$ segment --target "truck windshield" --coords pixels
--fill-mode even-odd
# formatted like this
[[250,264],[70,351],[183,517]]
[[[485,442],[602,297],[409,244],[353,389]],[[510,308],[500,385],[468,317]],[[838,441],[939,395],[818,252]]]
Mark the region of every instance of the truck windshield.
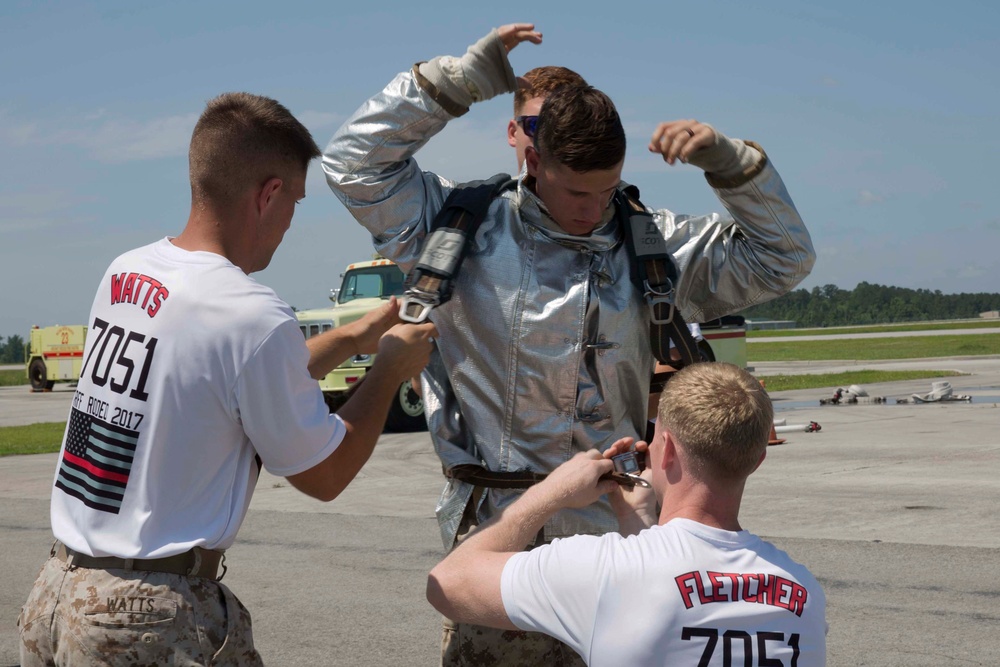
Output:
[[404,276],[401,270],[395,265],[382,265],[352,270],[346,273],[336,301],[341,304],[360,298],[388,298],[393,295],[402,295],[404,290]]

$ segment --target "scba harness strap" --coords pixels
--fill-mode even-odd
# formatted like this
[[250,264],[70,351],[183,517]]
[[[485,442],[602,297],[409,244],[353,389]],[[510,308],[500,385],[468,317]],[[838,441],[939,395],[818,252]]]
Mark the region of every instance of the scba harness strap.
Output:
[[[417,263],[407,276],[400,311],[401,320],[417,323],[426,321],[432,309],[451,299],[455,280],[468,247],[468,240],[475,235],[493,200],[503,192],[515,188],[517,182],[507,174],[501,173],[486,180],[468,182],[455,187],[434,219]],[[682,365],[702,361],[696,342],[674,304],[677,272],[661,232],[640,200],[638,187],[622,183],[615,195],[616,208],[629,252],[632,281],[646,299],[650,313],[650,341],[653,355],[659,362],[676,366],[681,365],[670,357],[671,340],[680,353]]]
[[[650,339],[653,355],[659,362],[677,367],[702,361],[698,346],[679,311],[674,307],[677,272],[663,236],[650,214],[639,199],[639,190],[635,186],[624,184],[615,194],[617,211],[622,225],[631,263],[632,281],[643,294],[650,310]],[[670,357],[671,340],[681,355],[680,363]]]
[[400,318],[407,322],[420,323],[426,321],[432,309],[448,301],[452,296],[454,281],[467,250],[469,238],[473,237],[484,218],[493,200],[503,192],[516,186],[516,182],[507,174],[500,173],[484,181],[474,181],[458,185],[448,196],[443,206],[434,219],[417,263],[406,277],[405,292],[400,305]]
[[[696,343],[679,311],[674,306],[677,271],[662,234],[641,201],[637,187],[623,183],[614,195],[617,215],[622,228],[630,261],[631,281],[643,295],[649,308],[651,350],[656,360],[676,368],[703,360]],[[460,184],[454,188],[435,217],[417,263],[406,277],[405,292],[400,305],[400,319],[415,323],[426,322],[432,309],[449,301],[461,263],[467,251],[469,239],[473,237],[495,198],[516,186],[516,181],[502,172],[489,179]],[[459,465],[445,471],[446,476],[479,486],[493,488],[526,488],[543,479],[546,475],[529,471],[495,472],[476,465]],[[681,354],[681,361],[673,360],[670,355],[671,341]],[[653,381],[661,389],[666,373],[654,375]]]

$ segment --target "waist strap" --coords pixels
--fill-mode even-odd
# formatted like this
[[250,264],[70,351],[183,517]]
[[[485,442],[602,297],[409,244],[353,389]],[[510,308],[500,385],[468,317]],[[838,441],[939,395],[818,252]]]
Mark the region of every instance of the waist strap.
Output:
[[455,466],[445,471],[445,477],[452,478],[480,487],[504,489],[525,489],[543,480],[547,474],[527,471],[513,472],[496,472],[474,464],[464,464]]
[[[52,555],[64,562],[72,568],[100,569],[104,570],[119,569],[129,572],[134,571],[156,572],[211,579],[217,581],[221,580],[227,569],[224,563],[224,552],[196,547],[184,553],[158,559],[129,559],[114,557],[94,557],[74,551],[57,541],[53,547]],[[220,564],[223,570],[222,575],[217,575]]]

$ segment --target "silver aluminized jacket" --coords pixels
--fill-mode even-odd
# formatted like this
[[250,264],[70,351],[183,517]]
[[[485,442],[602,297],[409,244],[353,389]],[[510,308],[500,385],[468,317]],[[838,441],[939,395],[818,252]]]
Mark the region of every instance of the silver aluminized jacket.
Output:
[[[641,437],[645,426],[649,381],[652,367],[647,304],[629,279],[629,258],[610,208],[607,223],[585,238],[550,231],[556,227],[522,177],[516,191],[508,191],[493,202],[466,255],[451,300],[433,311],[432,318],[439,331],[439,345],[424,376],[424,400],[433,444],[445,468],[464,463],[482,464],[492,471],[550,471],[580,450],[604,449],[621,436]],[[747,182],[716,191],[735,220],[715,214],[691,218],[660,209],[653,214],[680,271],[675,302],[689,322],[702,322],[784,294],[806,277],[815,259],[810,238],[776,171],[768,163]],[[417,260],[429,225],[455,183],[419,168],[412,155],[452,118],[407,71],[367,102],[338,130],[325,151],[323,166],[332,189],[359,222],[371,232],[376,249],[408,272]],[[546,539],[580,533],[600,534],[618,528],[607,501],[583,509],[562,511],[545,524]],[[450,479],[437,509],[445,547],[450,547],[473,487]],[[488,489],[477,511],[482,521],[513,500],[520,492]]]

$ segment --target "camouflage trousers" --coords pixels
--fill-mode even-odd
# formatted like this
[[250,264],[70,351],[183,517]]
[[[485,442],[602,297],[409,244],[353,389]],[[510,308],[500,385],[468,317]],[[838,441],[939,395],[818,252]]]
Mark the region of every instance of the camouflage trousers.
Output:
[[229,666],[262,665],[261,659],[253,645],[250,614],[227,587],[210,579],[151,572],[73,568],[53,557],[44,564],[18,620],[21,667],[91,665],[136,666],[177,665],[181,666],[210,665]]
[[477,666],[520,667],[538,665],[553,667],[586,667],[582,657],[566,644],[550,636],[535,632],[503,630],[481,626],[455,623],[445,618],[442,639],[442,667],[470,667]]
[[[443,623],[441,667],[474,667],[478,666],[519,667],[530,665],[544,665],[554,667],[585,667],[585,662],[572,648],[551,636],[536,632],[503,630],[482,626],[457,623],[445,618]],[[455,545],[460,544],[478,524],[475,508],[483,490],[478,487],[465,510],[456,535]],[[544,540],[541,533],[535,541]]]

